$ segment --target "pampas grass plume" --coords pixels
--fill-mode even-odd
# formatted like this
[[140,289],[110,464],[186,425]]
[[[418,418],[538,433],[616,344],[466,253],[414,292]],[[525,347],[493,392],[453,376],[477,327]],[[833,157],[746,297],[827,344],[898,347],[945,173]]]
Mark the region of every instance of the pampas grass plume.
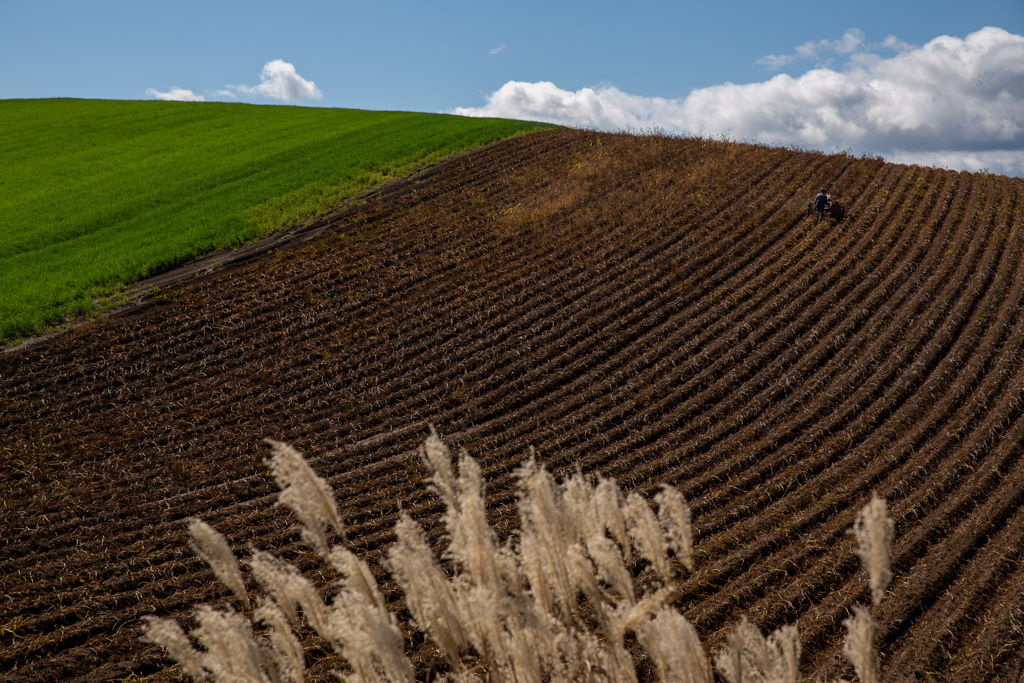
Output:
[[716,669],[729,683],[742,683],[746,681],[757,681],[765,683],[800,683],[799,664],[801,649],[797,628],[788,625],[776,630],[766,638],[744,617],[728,636],[728,646],[716,657]]
[[254,612],[253,617],[259,623],[266,625],[269,629],[269,638],[273,652],[276,656],[276,669],[280,680],[284,683],[301,683],[305,676],[305,657],[301,644],[289,627],[286,616],[280,607],[272,600],[266,600]]
[[666,581],[674,577],[674,572],[671,568],[667,554],[668,545],[657,519],[647,502],[635,492],[627,497],[624,510],[628,525],[628,532],[641,556],[650,561],[660,576]]
[[265,461],[281,490],[277,503],[288,506],[300,521],[302,538],[325,558],[329,551],[324,529],[325,524],[331,526],[340,534],[344,534],[344,529],[331,487],[325,480],[314,473],[300,453],[286,443],[266,439],[272,450],[271,457]]
[[349,661],[358,677],[364,680],[376,680],[378,667],[384,671],[384,679],[388,681],[413,681],[414,670],[404,652],[404,641],[396,619],[386,608],[385,602],[367,565],[352,552],[336,546],[330,553],[331,564],[342,577],[341,590],[334,598],[330,611],[331,635],[342,644],[341,654]]
[[238,597],[246,600],[246,591],[243,579],[236,559],[226,539],[221,534],[204,522],[193,517],[189,522],[188,529],[190,537],[190,548],[208,564],[216,577]]
[[888,514],[885,500],[873,494],[871,502],[858,513],[853,529],[858,545],[856,552],[868,572],[873,603],[879,605],[889,584],[893,577],[890,567],[890,548],[894,535],[894,523]]
[[554,606],[566,618],[573,620],[577,617],[576,576],[575,568],[579,564],[573,557],[581,551],[577,537],[572,533],[573,525],[566,523],[561,496],[553,478],[547,470],[538,465],[532,456],[520,468],[517,473],[520,483],[519,503],[520,517],[520,540],[519,555],[532,592],[546,611],[553,611]]
[[164,648],[169,656],[181,665],[185,672],[196,681],[207,681],[208,677],[202,667],[201,660],[202,654],[194,648],[187,636],[176,622],[170,619],[162,618],[148,615],[143,617],[143,639]]
[[873,648],[874,623],[867,609],[859,606],[853,606],[854,616],[843,621],[847,631],[847,635],[843,645],[843,653],[853,665],[860,683],[879,683],[879,665],[877,656]]
[[455,478],[452,470],[450,452],[448,448],[441,439],[434,426],[430,425],[430,434],[420,448],[420,458],[433,475],[430,479],[432,486],[447,507],[455,504]]
[[218,683],[272,683],[262,667],[259,647],[253,638],[251,624],[245,617],[232,611],[218,611],[204,604],[195,612],[199,625],[192,633],[207,651],[202,655],[202,666],[209,671]]
[[593,504],[601,522],[613,539],[618,543],[624,554],[625,561],[629,562],[631,545],[626,526],[625,516],[623,512],[623,496],[616,482],[612,479],[601,477],[598,481],[593,493]]
[[285,613],[293,626],[299,626],[298,610],[299,602],[297,598],[298,591],[294,589],[293,582],[300,582],[304,580],[296,567],[264,551],[256,550],[248,562],[253,576]]
[[663,681],[678,681],[682,683],[712,683],[714,678],[707,656],[694,626],[677,611],[663,606],[649,622],[638,627],[636,632],[641,643],[650,654]]
[[668,484],[664,484],[660,493],[656,495],[654,499],[659,508],[658,513],[660,523],[669,546],[677,558],[689,572],[693,571],[693,556],[692,515],[683,495],[676,489]]
[[418,625],[446,655],[453,668],[458,666],[461,651],[465,651],[468,645],[468,637],[463,625],[464,619],[449,581],[431,551],[422,528],[403,511],[395,527],[397,541],[388,549],[387,562],[393,576],[403,590],[410,612]]

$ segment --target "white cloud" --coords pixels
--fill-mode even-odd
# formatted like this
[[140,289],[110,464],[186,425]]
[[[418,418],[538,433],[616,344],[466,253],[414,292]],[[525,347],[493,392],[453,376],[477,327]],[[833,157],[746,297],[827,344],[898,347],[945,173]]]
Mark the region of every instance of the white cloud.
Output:
[[480,108],[456,108],[453,113],[466,116],[492,116],[544,121],[566,125],[588,127],[605,130],[618,130],[637,126],[638,119],[651,116],[651,111],[659,100],[628,95],[612,87],[605,86],[598,89],[584,88],[576,92],[564,91],[551,82],[526,83],[511,81],[487,98],[487,105]]
[[206,100],[203,96],[195,94],[192,90],[184,89],[175,86],[166,92],[160,92],[153,88],[146,89],[146,94],[162,100],[173,101],[180,101],[201,102]]
[[798,55],[768,55],[758,59],[755,63],[765,67],[772,71],[776,71],[789,64],[798,60]]
[[1024,176],[1024,37],[991,26],[960,39],[943,35],[916,49],[889,38],[887,48],[903,50],[890,58],[856,50],[863,42],[863,33],[851,31],[840,41],[808,43],[816,51],[848,49],[852,52],[849,66],[841,71],[820,67],[795,77],[783,73],[763,82],[742,85],[726,84],[695,90],[683,99],[650,98],[627,94],[609,85],[566,92],[549,82],[527,83],[510,81],[489,96],[484,107],[455,109],[453,113],[470,116],[490,116],[535,120],[606,130],[660,128],[672,132],[711,135],[824,150],[851,149],[859,153],[879,154],[891,160],[974,170],[986,168],[998,173]]
[[262,96],[288,102],[294,102],[307,98],[320,100],[323,93],[317,88],[314,82],[305,79],[298,75],[293,64],[277,59],[265,64],[260,76],[261,84],[254,86],[240,85],[227,87],[231,90],[246,94]]
[[[835,53],[842,55],[851,54],[863,45],[865,36],[864,32],[855,28],[847,31],[840,40],[829,40],[809,41],[796,48],[794,54],[786,55],[770,55],[760,58],[755,63],[766,67],[772,70],[777,70],[786,65],[802,59],[821,60],[824,54]],[[890,36],[893,40],[895,40],[895,36]]]
[[[241,85],[229,85],[224,88],[208,94],[216,98],[236,98],[238,94],[253,95],[289,102],[294,102],[307,98],[320,100],[323,94],[313,82],[303,78],[297,73],[293,64],[278,59],[266,63],[260,75],[260,84],[255,86]],[[190,90],[175,87],[166,93],[152,88],[146,90],[147,94],[162,100],[193,101],[205,101],[205,97]]]
[[889,34],[882,43],[882,47],[900,52],[910,51],[916,47],[914,45],[901,41],[895,35]]
[[840,40],[822,40],[815,42],[808,42],[796,48],[796,53],[802,57],[816,59],[823,53],[834,52],[840,54],[850,54],[862,45],[865,37],[864,33],[858,29],[849,29]]
[[507,46],[503,43],[489,51],[489,55],[495,55],[505,50]]

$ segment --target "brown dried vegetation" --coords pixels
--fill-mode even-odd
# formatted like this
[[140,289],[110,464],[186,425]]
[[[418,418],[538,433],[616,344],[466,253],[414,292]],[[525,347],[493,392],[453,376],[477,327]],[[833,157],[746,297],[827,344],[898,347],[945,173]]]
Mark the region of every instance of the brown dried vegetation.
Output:
[[[873,614],[883,680],[1016,680],[1024,671],[1024,210],[1019,203],[1024,181],[741,144],[557,130],[518,138],[443,163],[337,213],[294,240],[162,291],[131,309],[0,356],[0,477],[0,676],[7,680],[110,680],[137,674],[167,681],[184,675],[138,637],[144,614],[186,619],[194,604],[238,601],[188,547],[188,521],[198,517],[225,535],[240,558],[249,548],[272,549],[322,585],[327,579],[302,542],[263,467],[265,436],[307,451],[336,494],[350,547],[368,562],[393,609],[404,607],[383,562],[402,508],[440,545],[442,505],[426,492],[415,448],[433,421],[449,443],[476,456],[488,481],[488,519],[503,537],[517,526],[514,472],[534,447],[538,460],[559,477],[579,471],[610,477],[649,498],[669,482],[689,500],[695,525],[694,572],[681,577],[674,601],[713,653],[744,617],[764,634],[791,623],[799,629],[805,677],[853,674],[842,653],[843,622],[873,598],[848,529],[874,492],[885,498],[895,525],[890,584]],[[815,222],[804,215],[805,201],[824,185],[848,207],[843,223]],[[445,662],[421,638],[406,630],[420,679]],[[324,642],[303,641],[312,680],[336,667]]]

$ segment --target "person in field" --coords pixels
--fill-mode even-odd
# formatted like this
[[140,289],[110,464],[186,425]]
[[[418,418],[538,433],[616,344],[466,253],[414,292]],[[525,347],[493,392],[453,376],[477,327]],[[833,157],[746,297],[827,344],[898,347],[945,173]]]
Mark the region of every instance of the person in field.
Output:
[[824,188],[822,188],[820,192],[814,197],[814,204],[818,214],[818,222],[820,223],[824,216],[824,212],[829,203],[829,198]]

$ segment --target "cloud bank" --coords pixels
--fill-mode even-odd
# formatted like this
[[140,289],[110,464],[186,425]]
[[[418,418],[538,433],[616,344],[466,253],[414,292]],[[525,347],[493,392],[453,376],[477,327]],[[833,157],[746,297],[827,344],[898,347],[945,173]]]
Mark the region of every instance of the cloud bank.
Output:
[[[265,63],[260,76],[260,84],[255,86],[243,85],[229,85],[210,94],[214,97],[236,97],[240,94],[267,98],[285,102],[297,102],[307,98],[318,100],[322,98],[322,94],[313,81],[306,80],[298,74],[293,64],[278,59]],[[163,100],[186,101],[205,101],[205,97],[187,89],[174,87],[165,93],[152,88],[146,90],[147,95]]]
[[[961,39],[942,35],[920,47],[909,46],[890,35],[880,47],[900,51],[890,58],[862,50],[864,35],[854,29],[838,41],[821,41],[797,47],[793,58],[819,58],[827,51],[848,56],[844,69],[816,68],[796,77],[781,73],[764,82],[741,85],[726,84],[695,90],[683,99],[650,98],[627,94],[610,85],[570,92],[548,82],[531,83],[510,81],[486,98],[485,106],[454,109],[452,113],[469,116],[491,116],[543,121],[602,130],[660,128],[670,132],[710,135],[823,150],[850,149],[858,153],[878,154],[889,160],[1016,175],[1024,175],[1024,37],[990,26]],[[769,65],[787,61],[787,57],[770,56],[761,63]]]

